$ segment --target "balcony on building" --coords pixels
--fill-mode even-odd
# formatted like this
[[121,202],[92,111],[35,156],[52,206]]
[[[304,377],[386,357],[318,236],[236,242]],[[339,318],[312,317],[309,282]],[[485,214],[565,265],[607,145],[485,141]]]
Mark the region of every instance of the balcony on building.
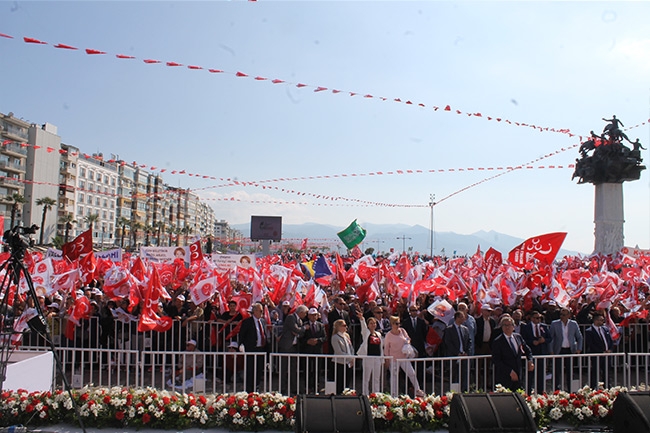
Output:
[[8,155],[19,157],[26,157],[27,155],[27,147],[24,147],[16,143],[10,143],[0,148],[0,149],[4,153]]

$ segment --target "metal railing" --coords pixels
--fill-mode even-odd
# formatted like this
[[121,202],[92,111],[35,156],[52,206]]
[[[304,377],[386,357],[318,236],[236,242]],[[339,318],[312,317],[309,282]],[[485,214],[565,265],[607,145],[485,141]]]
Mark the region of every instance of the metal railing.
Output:
[[[216,322],[196,321],[183,326],[177,320],[168,332],[137,332],[137,322],[115,322],[109,327],[96,316],[76,327],[74,340],[69,340],[63,335],[65,322],[59,318],[48,318],[49,326],[67,377],[74,388],[92,384],[99,386],[151,386],[182,390],[192,389],[200,391],[220,393],[252,390],[292,393],[336,393],[336,381],[359,392],[380,391],[395,394],[414,394],[418,387],[428,394],[440,395],[449,391],[490,390],[494,388],[494,373],[490,356],[419,358],[398,363],[390,358],[370,356],[356,356],[353,369],[337,369],[334,355],[317,355],[277,353],[277,338],[271,338],[270,353],[243,353],[235,349],[227,350],[230,341],[236,341],[234,325]],[[524,376],[524,388],[528,391],[576,390],[584,385],[631,386],[650,383],[648,354],[644,352],[625,353],[623,348],[644,348],[648,342],[631,343],[623,337],[613,353],[551,356],[535,356],[535,371]],[[24,335],[22,350],[48,350],[43,339],[32,332]],[[643,335],[645,324],[630,325],[627,336]],[[181,351],[189,338],[198,341],[197,351],[189,353]],[[374,365],[378,372],[378,381],[372,382],[365,371]],[[62,378],[57,375],[55,386],[62,386]],[[352,329],[353,346],[357,344],[356,333]],[[279,335],[277,327],[271,330],[272,335]],[[410,379],[407,364],[414,370]]]
[[[119,349],[97,349],[62,347],[57,349],[64,373],[75,389],[89,384],[108,387],[117,386],[144,387],[148,386],[173,390],[216,393],[225,393],[245,391],[278,392],[288,395],[303,393],[314,394],[337,393],[337,387],[355,389],[359,393],[384,392],[394,395],[414,395],[418,388],[427,394],[441,395],[450,391],[491,391],[495,388],[493,368],[490,355],[400,360],[385,357],[355,356],[352,368],[337,368],[339,356],[277,353],[211,352],[195,351],[191,352],[175,351]],[[650,373],[648,369],[650,354],[631,354],[609,353],[605,354],[548,355],[535,357],[535,370],[524,376],[523,387],[525,391],[550,392],[559,389],[574,391],[586,385],[597,387],[625,386],[630,387],[650,383]],[[364,373],[373,362],[379,365],[377,382],[373,383]],[[63,378],[56,374],[55,387],[63,387]],[[410,378],[408,365],[413,370]]]

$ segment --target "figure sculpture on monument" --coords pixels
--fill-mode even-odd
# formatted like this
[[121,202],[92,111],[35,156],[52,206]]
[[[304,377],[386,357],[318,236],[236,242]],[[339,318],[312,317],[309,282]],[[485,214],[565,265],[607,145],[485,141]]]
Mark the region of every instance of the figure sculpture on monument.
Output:
[[[578,183],[590,183],[594,184],[609,183],[620,183],[630,180],[636,180],[640,178],[640,172],[646,168],[640,164],[642,160],[640,154],[641,144],[637,141],[633,144],[620,128],[624,126],[622,122],[614,114],[611,119],[602,118],[607,124],[603,130],[601,137],[590,130],[591,137],[579,147],[580,158],[576,162],[575,169],[572,179],[578,177]],[[634,150],[630,149],[622,143],[623,138],[634,145]]]

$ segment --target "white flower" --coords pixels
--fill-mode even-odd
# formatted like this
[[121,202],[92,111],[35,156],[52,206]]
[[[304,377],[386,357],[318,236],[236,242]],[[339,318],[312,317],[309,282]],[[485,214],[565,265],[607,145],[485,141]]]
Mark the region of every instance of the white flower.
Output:
[[609,411],[606,407],[601,405],[601,406],[598,407],[598,415],[602,418],[606,417],[609,413]]
[[561,418],[562,418],[562,412],[559,408],[555,407],[549,411],[549,415],[552,419],[557,421],[558,420]]

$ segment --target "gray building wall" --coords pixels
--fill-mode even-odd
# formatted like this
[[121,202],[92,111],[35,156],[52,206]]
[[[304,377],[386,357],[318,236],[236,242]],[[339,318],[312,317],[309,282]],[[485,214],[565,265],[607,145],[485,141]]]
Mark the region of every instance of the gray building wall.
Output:
[[[27,148],[25,195],[26,202],[23,207],[22,223],[26,226],[35,224],[40,226],[42,222],[43,206],[35,205],[38,199],[49,197],[58,202],[59,181],[60,149],[61,139],[57,134],[56,126],[46,124],[42,126],[32,125],[29,130],[29,143],[32,145]],[[50,243],[56,234],[57,224],[57,203],[47,212],[45,226],[40,229],[44,231],[44,244]],[[40,235],[39,231],[32,237],[38,242]],[[55,150],[48,152],[48,148]]]

